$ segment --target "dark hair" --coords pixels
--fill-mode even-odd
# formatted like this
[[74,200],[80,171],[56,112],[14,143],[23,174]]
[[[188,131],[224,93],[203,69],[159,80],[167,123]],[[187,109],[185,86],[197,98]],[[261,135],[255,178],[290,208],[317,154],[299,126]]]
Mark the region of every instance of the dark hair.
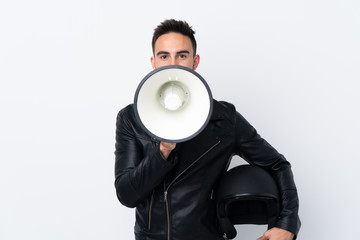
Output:
[[164,21],[154,29],[154,32],[152,40],[152,49],[154,54],[155,48],[155,43],[156,41],[161,35],[172,32],[179,33],[186,36],[190,38],[192,45],[194,53],[194,55],[196,54],[197,44],[194,36],[195,32],[192,28],[187,22],[179,20],[170,19]]

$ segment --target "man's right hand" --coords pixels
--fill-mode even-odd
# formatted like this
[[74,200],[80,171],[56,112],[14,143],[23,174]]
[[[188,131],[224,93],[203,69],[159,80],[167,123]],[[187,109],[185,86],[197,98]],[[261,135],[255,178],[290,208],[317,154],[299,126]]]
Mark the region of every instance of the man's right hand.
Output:
[[167,159],[171,152],[176,146],[176,143],[172,143],[160,142],[160,151],[165,159]]

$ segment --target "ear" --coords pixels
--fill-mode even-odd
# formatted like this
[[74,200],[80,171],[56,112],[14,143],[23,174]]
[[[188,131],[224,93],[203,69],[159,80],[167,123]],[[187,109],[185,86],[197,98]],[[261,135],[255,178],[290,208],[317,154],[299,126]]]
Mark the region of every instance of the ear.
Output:
[[154,56],[151,56],[151,63],[154,70],[155,68],[155,60]]
[[200,61],[200,57],[197,53],[194,57],[193,66],[193,70],[197,70],[196,69],[198,66]]

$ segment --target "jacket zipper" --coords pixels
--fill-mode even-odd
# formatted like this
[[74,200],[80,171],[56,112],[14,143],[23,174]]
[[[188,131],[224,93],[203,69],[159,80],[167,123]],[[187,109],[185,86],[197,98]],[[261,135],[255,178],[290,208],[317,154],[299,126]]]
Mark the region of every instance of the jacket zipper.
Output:
[[168,202],[167,197],[169,189],[173,183],[189,169],[203,157],[220,143],[220,141],[219,141],[216,143],[206,151],[200,156],[190,165],[175,177],[170,183],[166,189],[165,186],[165,180],[164,183],[164,198],[166,206],[167,220],[168,235],[167,240],[170,240],[170,218]]
[[148,216],[149,214],[148,225],[148,230],[150,230],[151,226],[151,221],[152,211],[153,199],[154,195],[154,191],[153,189],[150,202],[149,211]]
[[[170,221],[169,210],[167,198],[168,190],[168,188],[167,188],[164,193],[164,198],[166,206],[167,220],[167,239],[170,240]],[[164,182],[164,190],[165,188],[165,180]]]

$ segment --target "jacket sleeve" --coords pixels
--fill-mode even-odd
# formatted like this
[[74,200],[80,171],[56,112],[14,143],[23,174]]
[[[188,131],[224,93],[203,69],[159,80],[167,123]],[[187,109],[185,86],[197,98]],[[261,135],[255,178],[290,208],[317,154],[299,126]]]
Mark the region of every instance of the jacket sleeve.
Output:
[[271,173],[277,182],[280,191],[281,201],[281,211],[276,226],[291,232],[297,235],[300,228],[301,224],[298,214],[299,204],[298,195],[291,168],[291,164],[274,148],[264,139],[259,135],[253,126],[251,126],[247,120],[236,111],[235,128],[236,126],[236,150],[237,154],[250,163],[262,167]]
[[115,165],[115,186],[118,199],[124,205],[128,207],[135,207],[152,192],[153,189],[162,181],[164,177],[173,167],[175,163],[171,159],[167,161],[163,158],[159,148],[159,144],[154,141],[151,142],[150,137],[146,139],[144,136],[140,136],[138,131],[136,129],[136,124],[132,115],[132,108],[128,107],[119,112],[116,123]]

